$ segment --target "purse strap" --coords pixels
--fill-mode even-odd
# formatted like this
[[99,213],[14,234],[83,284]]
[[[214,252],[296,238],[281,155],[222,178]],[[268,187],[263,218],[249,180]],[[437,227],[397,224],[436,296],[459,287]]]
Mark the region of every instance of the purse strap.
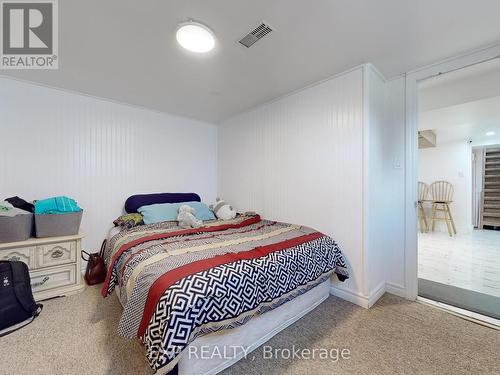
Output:
[[104,239],[101,245],[101,248],[99,253],[100,257],[104,259],[105,248],[106,248],[107,243],[107,239]]
[[[101,246],[99,253],[96,254],[101,258],[104,259],[104,254],[107,242],[106,238],[102,243]],[[91,255],[95,255],[93,254],[91,254],[86,251],[82,249],[81,252],[81,258],[85,261],[89,261]],[[84,255],[88,256],[87,257],[86,259]]]
[[[90,258],[90,254],[84,250],[82,248],[81,253],[81,257],[83,260],[88,262]],[[87,257],[87,258],[84,257],[84,253]]]

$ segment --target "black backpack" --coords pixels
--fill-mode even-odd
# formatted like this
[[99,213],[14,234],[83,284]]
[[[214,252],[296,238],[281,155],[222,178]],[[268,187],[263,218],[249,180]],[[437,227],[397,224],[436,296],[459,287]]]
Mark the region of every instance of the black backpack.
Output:
[[25,263],[16,261],[0,261],[0,337],[12,332],[32,322],[34,318],[38,316],[44,306],[40,304],[35,303],[33,296],[30,282],[30,278],[27,265]]

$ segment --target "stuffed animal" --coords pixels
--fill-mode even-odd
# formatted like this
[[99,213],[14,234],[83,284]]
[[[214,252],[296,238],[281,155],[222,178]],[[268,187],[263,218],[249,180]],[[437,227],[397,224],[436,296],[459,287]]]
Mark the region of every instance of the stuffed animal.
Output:
[[181,205],[178,210],[178,214],[177,219],[179,226],[186,228],[196,228],[202,226],[202,221],[196,218],[196,209],[188,205]]
[[235,218],[236,216],[236,212],[233,207],[220,198],[217,198],[215,204],[210,206],[210,207],[218,219],[223,220],[230,220]]

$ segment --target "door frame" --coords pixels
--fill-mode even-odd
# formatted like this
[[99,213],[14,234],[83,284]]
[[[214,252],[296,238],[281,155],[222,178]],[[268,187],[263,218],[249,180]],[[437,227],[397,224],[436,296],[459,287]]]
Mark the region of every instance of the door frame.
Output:
[[405,76],[406,83],[405,94],[405,215],[405,278],[407,299],[416,300],[418,295],[418,237],[417,219],[418,173],[418,82],[433,77],[497,58],[500,58],[500,43],[480,49],[409,72]]

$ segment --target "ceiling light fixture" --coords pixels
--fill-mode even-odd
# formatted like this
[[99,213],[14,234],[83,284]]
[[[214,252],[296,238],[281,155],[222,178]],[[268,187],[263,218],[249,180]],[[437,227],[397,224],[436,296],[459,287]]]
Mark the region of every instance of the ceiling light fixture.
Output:
[[487,136],[491,136],[495,135],[495,132],[493,131],[489,131],[485,133]]
[[205,53],[211,51],[215,45],[215,37],[213,32],[206,26],[198,22],[193,21],[189,21],[184,23],[180,24],[176,32],[176,37],[177,41],[183,48],[196,53]]

